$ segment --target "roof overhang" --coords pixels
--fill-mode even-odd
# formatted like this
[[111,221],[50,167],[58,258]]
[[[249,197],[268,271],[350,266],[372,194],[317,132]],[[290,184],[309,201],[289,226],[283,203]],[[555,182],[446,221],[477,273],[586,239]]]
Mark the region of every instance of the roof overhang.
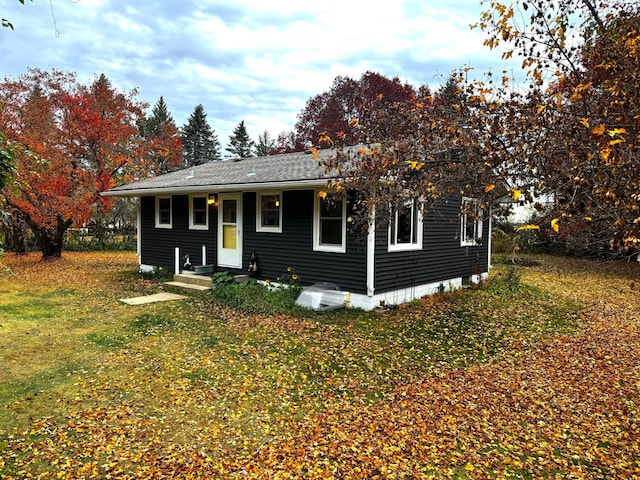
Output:
[[116,190],[111,190],[101,193],[102,196],[113,197],[136,197],[160,195],[211,193],[215,192],[236,191],[273,190],[289,190],[305,188],[316,188],[327,184],[328,179],[321,179],[294,181],[284,181],[280,182],[274,181],[258,183],[226,184],[198,185],[190,186],[145,188]]

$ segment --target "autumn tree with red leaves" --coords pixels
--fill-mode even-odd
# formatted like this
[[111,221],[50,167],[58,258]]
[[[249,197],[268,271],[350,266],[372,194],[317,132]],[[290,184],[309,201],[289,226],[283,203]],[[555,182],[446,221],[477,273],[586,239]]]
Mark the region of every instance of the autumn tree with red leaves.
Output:
[[81,225],[88,220],[94,209],[109,210],[110,202],[99,194],[119,183],[145,176],[153,169],[151,149],[171,151],[172,145],[159,145],[141,137],[138,127],[145,105],[135,100],[136,90],[126,94],[116,91],[103,75],[88,86],[78,83],[75,74],[54,70],[50,72],[33,69],[16,80],[7,79],[0,84],[0,101],[5,106],[0,112],[0,128],[18,148],[14,148],[17,168],[14,178],[3,190],[6,203],[27,223],[37,239],[44,259],[61,256],[65,232],[73,225]]
[[298,115],[295,127],[295,136],[301,141],[314,146],[325,147],[331,146],[330,142],[317,140],[324,137],[334,138],[341,137],[344,143],[353,145],[362,141],[362,130],[356,127],[356,122],[360,121],[360,117],[375,108],[384,108],[389,104],[408,101],[416,96],[415,88],[407,83],[403,83],[396,77],[390,79],[378,73],[368,71],[358,80],[341,76],[336,77],[330,90],[317,95],[309,99],[305,107]]
[[382,93],[360,108],[349,123],[350,129],[319,137],[334,144],[364,142],[367,147],[341,150],[324,165],[331,172],[341,173],[328,187],[343,192],[348,187],[360,192],[357,219],[365,226],[373,210],[379,218],[409,197],[419,198],[425,211],[452,194],[476,198],[485,212],[504,198],[535,203],[544,195],[555,200],[544,222],[535,226],[552,238],[581,245],[584,253],[633,254],[640,248],[640,181],[638,149],[640,142],[640,78],[637,73],[640,62],[640,9],[634,1],[595,2],[591,0],[521,1],[508,5],[492,1],[477,26],[487,33],[485,44],[491,48],[506,46],[503,58],[522,56],[526,81],[515,80],[505,71],[496,76],[488,73],[480,79],[468,79],[470,69],[462,69],[451,77],[441,91],[434,95],[418,91],[408,100],[386,101]]

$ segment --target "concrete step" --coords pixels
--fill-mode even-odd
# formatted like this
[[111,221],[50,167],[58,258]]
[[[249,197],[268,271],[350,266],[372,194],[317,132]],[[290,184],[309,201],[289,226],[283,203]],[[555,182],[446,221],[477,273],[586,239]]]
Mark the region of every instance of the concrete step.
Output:
[[163,284],[174,289],[187,293],[198,293],[205,292],[210,290],[210,286],[205,286],[192,283],[188,283],[180,281],[174,281],[166,282]]
[[201,286],[209,288],[211,287],[211,280],[212,280],[210,276],[191,274],[183,274],[175,274],[172,281],[177,282]]

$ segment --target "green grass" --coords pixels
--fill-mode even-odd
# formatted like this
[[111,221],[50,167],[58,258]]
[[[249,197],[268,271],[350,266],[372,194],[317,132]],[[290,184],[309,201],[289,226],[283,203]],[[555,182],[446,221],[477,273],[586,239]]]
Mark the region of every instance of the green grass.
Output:
[[[442,295],[382,314],[343,309],[323,314],[294,307],[297,291],[283,289],[272,291],[253,283],[224,285],[208,297],[134,307],[121,305],[114,298],[160,288],[152,279],[135,280],[132,275],[119,271],[105,275],[105,292],[85,295],[80,285],[62,290],[40,285],[37,294],[28,293],[33,285],[12,279],[0,284],[1,334],[5,335],[0,360],[9,366],[0,378],[0,443],[43,417],[62,425],[93,412],[126,406],[128,418],[145,418],[162,443],[184,443],[204,451],[211,447],[202,426],[217,425],[226,433],[216,440],[226,455],[249,455],[274,436],[310,412],[325,410],[328,397],[370,404],[389,397],[397,386],[429,374],[440,364],[456,368],[509,355],[514,340],[534,342],[543,337],[576,330],[581,306],[574,301],[556,297],[523,281],[519,271],[505,265],[496,271],[492,280],[479,287]],[[33,471],[46,471],[46,464],[37,464]],[[0,468],[0,474],[11,472],[10,467]],[[36,328],[38,335],[26,334]]]

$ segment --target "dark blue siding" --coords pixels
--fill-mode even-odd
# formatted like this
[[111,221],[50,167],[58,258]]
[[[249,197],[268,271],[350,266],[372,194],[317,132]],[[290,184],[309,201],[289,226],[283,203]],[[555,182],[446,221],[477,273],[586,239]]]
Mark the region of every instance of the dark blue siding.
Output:
[[366,254],[364,244],[361,240],[348,235],[346,253],[317,252],[313,250],[313,221],[314,191],[310,190],[283,191],[282,233],[264,232],[256,232],[256,192],[246,192],[243,199],[244,211],[244,265],[248,265],[251,251],[257,254],[259,270],[257,278],[273,280],[287,272],[287,268],[291,267],[300,278],[303,284],[311,284],[319,282],[332,282],[337,284],[343,289],[358,293],[366,293]]
[[217,222],[216,209],[209,208],[209,230],[189,230],[189,195],[172,195],[172,229],[155,228],[155,196],[146,196],[141,198],[141,264],[174,267],[174,252],[176,247],[180,248],[181,256],[189,253],[191,264],[198,265],[202,263],[202,244],[207,246],[207,263],[215,265],[216,257],[216,234]]
[[[256,232],[256,192],[243,193],[243,270],[230,270],[234,273],[246,273],[251,253],[256,252],[259,268],[257,278],[275,280],[287,272],[287,268],[291,266],[304,285],[319,282],[332,282],[347,290],[357,293],[366,293],[366,253],[362,237],[347,235],[347,253],[318,252],[313,250],[313,220],[314,190],[309,190],[283,191],[282,233]],[[179,247],[182,255],[189,253],[193,264],[201,264],[201,248],[204,243],[207,247],[207,262],[216,265],[216,252],[217,208],[209,208],[209,231],[190,230],[188,218],[189,208],[187,195],[173,195],[172,200],[172,229],[160,229],[155,227],[155,197],[141,197],[142,219],[141,241],[142,245],[141,260],[143,264],[159,266],[174,266],[174,247]]]
[[482,245],[476,246],[460,246],[460,210],[461,198],[451,198],[433,207],[425,217],[423,223],[423,250],[400,252],[388,252],[388,229],[379,227],[376,234],[375,275],[375,293],[383,293],[392,290],[436,282],[447,279],[469,276],[487,271],[489,223],[488,218],[483,222]]

